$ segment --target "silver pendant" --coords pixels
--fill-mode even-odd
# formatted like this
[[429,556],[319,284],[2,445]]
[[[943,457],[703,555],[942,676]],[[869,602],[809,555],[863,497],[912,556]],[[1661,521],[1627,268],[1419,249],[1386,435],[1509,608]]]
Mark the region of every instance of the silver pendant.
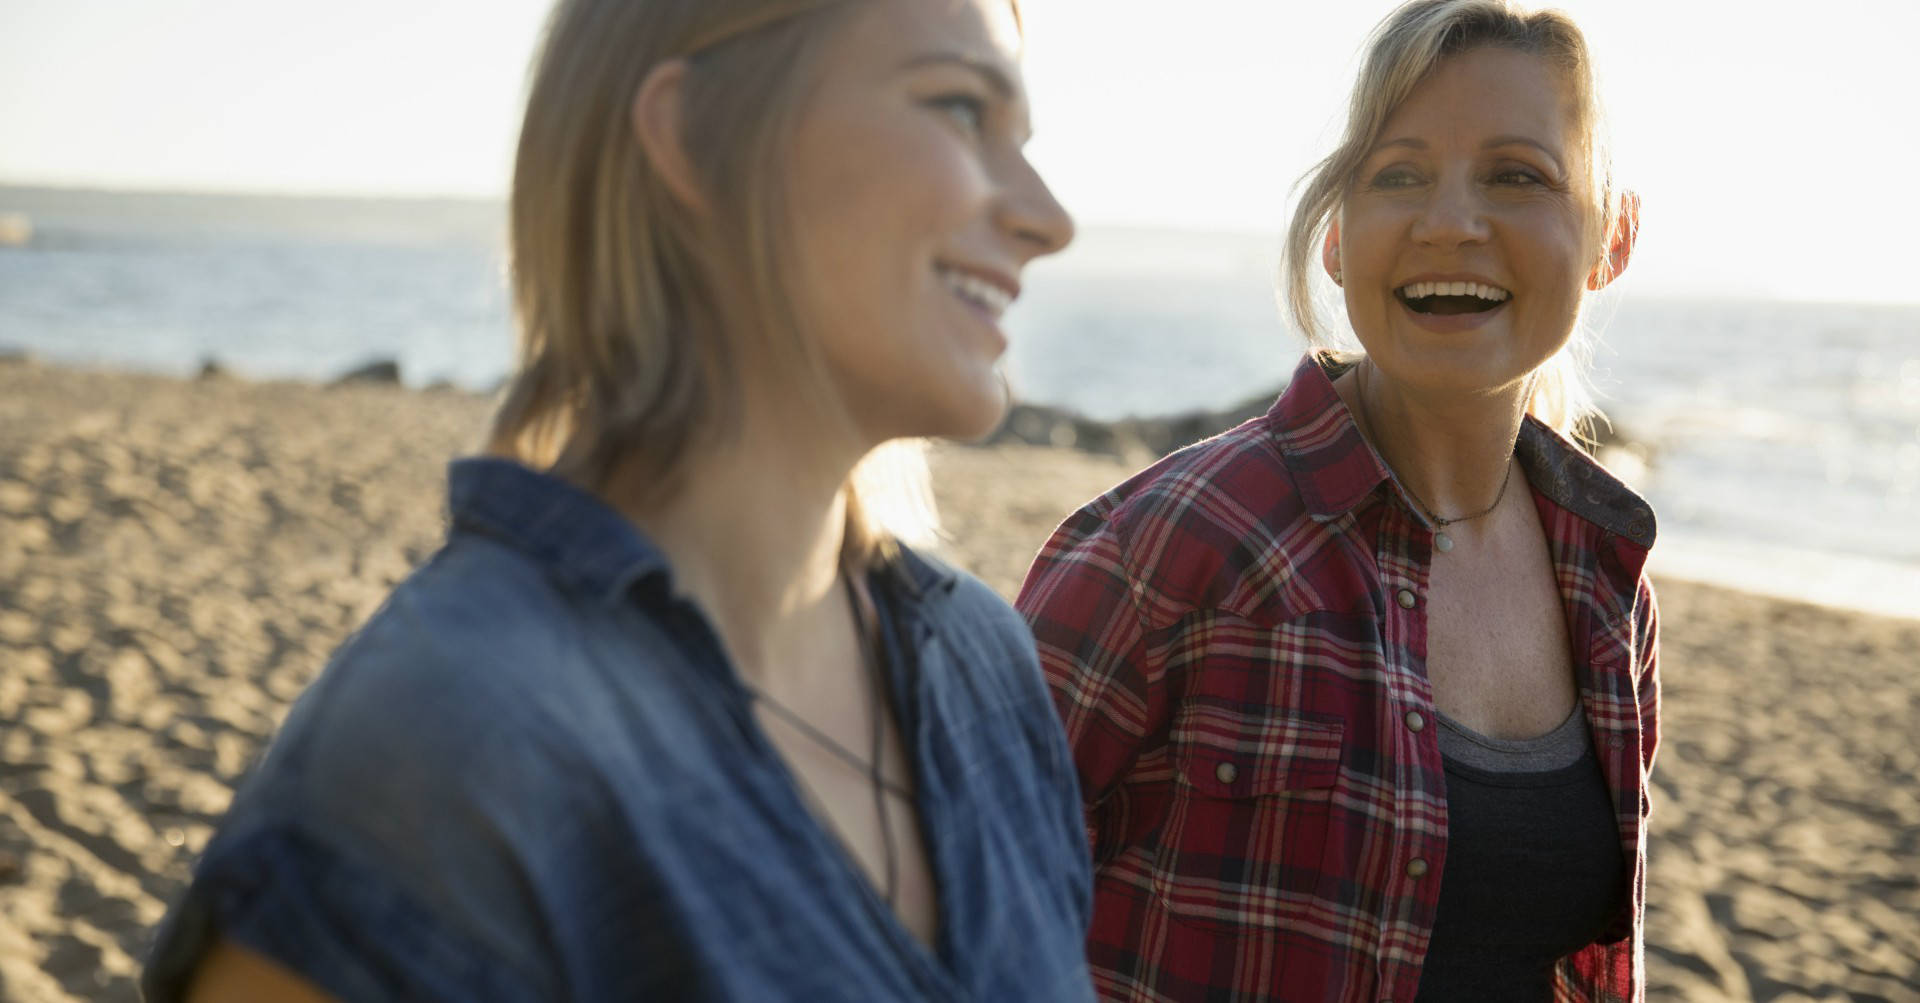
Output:
[[1450,552],[1453,548],[1453,542],[1450,536],[1443,531],[1437,531],[1434,536],[1434,545],[1437,550],[1443,553]]

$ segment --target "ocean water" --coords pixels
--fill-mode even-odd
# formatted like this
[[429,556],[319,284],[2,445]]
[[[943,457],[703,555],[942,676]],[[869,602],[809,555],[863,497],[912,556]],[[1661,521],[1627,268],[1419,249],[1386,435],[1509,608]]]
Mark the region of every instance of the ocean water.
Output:
[[[24,349],[47,359],[188,374],[209,359],[256,378],[326,379],[373,358],[395,358],[409,383],[491,388],[504,376],[512,353],[498,205],[469,202],[390,202],[82,193],[0,187],[0,214],[24,214],[35,230],[27,247],[0,247],[0,349]],[[1597,365],[1607,411],[1649,458],[1622,471],[1654,503],[1661,524],[1655,571],[1831,604],[1920,617],[1920,307],[1639,299],[1628,276],[1623,288],[1598,301],[1589,321],[1602,335]],[[1273,292],[1274,237],[1094,229],[1068,253],[1030,268],[1024,297],[1010,316],[1009,372],[1019,397],[1109,418],[1221,406],[1278,390],[1303,348],[1284,322]]]

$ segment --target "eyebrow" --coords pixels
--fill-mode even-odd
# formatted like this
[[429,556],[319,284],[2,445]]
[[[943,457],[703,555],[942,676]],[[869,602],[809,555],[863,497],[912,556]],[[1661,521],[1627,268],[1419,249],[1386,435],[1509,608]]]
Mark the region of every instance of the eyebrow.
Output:
[[[1548,157],[1557,168],[1560,164],[1560,154],[1539,142],[1523,135],[1502,135],[1490,138],[1481,145],[1484,150],[1516,145],[1527,146]],[[1378,143],[1370,153],[1389,148],[1403,148],[1418,151],[1428,150],[1431,146],[1424,140],[1412,137],[1398,137]]]
[[911,58],[903,65],[903,69],[916,69],[938,64],[957,65],[982,77],[990,87],[1005,99],[1012,100],[1020,95],[1020,89],[1009,74],[1002,68],[990,62],[955,52],[940,51],[927,53]]

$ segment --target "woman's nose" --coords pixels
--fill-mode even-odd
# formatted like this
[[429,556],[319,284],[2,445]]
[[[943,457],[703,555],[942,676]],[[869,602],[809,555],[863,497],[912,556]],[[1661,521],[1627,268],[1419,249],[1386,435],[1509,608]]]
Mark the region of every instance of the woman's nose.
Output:
[[1420,244],[1445,249],[1483,242],[1489,238],[1490,230],[1483,200],[1476,186],[1467,178],[1452,178],[1436,184],[1414,225],[1412,238]]
[[1075,233],[1075,223],[1024,155],[1016,155],[1011,158],[997,221],[1002,228],[1016,237],[1024,260],[1058,252],[1070,243]]

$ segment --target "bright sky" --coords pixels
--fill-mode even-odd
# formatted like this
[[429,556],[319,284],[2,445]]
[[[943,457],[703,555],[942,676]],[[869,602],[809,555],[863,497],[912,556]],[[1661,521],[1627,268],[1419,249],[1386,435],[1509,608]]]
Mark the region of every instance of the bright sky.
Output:
[[[0,0],[0,182],[112,187],[353,193],[498,195],[504,190],[525,65],[548,0],[170,0]],[[1920,35],[1920,4],[1887,0],[1826,0],[1815,8],[1694,0],[1564,0],[1599,52],[1625,180],[1645,197],[1643,242],[1628,279],[1645,294],[1758,294],[1799,299],[1920,301],[1914,278],[1920,205],[1905,170],[1920,160],[1920,133],[1910,122],[1912,40]],[[1024,0],[1030,50],[1027,71],[1040,131],[1030,153],[1082,224],[1138,224],[1277,233],[1287,217],[1289,185],[1326,150],[1366,31],[1395,4],[1387,0]]]

